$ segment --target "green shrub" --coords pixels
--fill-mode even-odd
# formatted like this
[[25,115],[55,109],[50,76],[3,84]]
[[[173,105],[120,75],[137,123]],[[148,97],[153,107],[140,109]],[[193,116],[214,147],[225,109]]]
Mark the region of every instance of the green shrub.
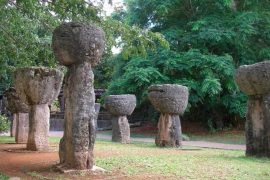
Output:
[[5,132],[9,130],[10,126],[10,122],[6,116],[2,115],[0,115],[0,133],[3,132]]

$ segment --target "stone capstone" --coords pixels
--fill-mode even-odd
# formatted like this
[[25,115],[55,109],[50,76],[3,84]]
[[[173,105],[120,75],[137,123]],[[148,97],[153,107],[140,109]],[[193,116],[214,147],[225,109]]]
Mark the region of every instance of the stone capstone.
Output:
[[188,88],[186,87],[181,85],[171,84],[165,84],[161,85],[153,85],[149,87],[148,92],[148,96],[151,103],[152,103],[156,110],[162,113],[177,114],[183,114],[185,109],[186,109],[188,102],[188,95],[189,97]]
[[116,115],[123,116],[127,115],[131,115],[134,110],[136,106],[136,97],[135,95],[127,94],[125,95],[110,95],[106,97],[105,98],[105,106],[106,108],[111,114]]
[[19,112],[24,113],[28,113],[29,111],[29,106],[22,101],[19,97],[15,89],[15,88],[12,87],[10,88],[4,92],[4,96],[6,96],[7,100],[7,109],[12,113],[17,113]]
[[26,143],[28,139],[29,123],[29,118],[28,114],[29,110],[29,106],[22,101],[21,100],[16,92],[15,88],[12,87],[5,91],[4,94],[7,97],[8,105],[7,107],[9,111],[13,113],[13,119],[11,131],[12,136],[15,136],[15,142],[18,143]]
[[52,45],[53,50],[56,57],[60,63],[67,66],[72,64],[84,62],[89,62],[93,66],[97,65],[101,61],[101,57],[105,48],[104,33],[102,29],[92,24],[88,24],[79,22],[72,22],[68,23],[64,23],[54,30],[53,34]]
[[54,99],[56,99],[60,91],[61,85],[63,78],[63,73],[60,71],[56,69],[47,68],[43,67],[28,67],[24,68],[21,68],[17,69],[14,73],[14,84],[17,92],[21,100],[25,103],[29,105],[43,104],[47,104],[50,105]]
[[237,84],[240,90],[244,92],[245,94],[250,95],[267,94],[270,90],[270,65],[270,61],[263,61],[265,62],[261,62],[250,65],[244,65],[239,67],[236,72],[235,77],[235,81]]

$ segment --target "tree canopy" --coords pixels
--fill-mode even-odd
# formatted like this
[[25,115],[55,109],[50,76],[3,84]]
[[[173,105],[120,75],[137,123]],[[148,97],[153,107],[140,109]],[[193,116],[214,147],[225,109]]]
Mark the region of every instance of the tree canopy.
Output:
[[[112,52],[111,53],[112,46],[121,46],[125,51],[124,55],[127,57],[131,54],[143,54],[145,57],[146,48],[154,48],[157,43],[168,48],[168,44],[160,33],[153,33],[149,31],[145,31],[135,26],[131,26],[109,17],[105,16],[102,9],[104,1],[97,1],[73,0],[69,1],[61,0],[41,0],[43,1],[37,0],[0,0],[0,45],[1,49],[0,54],[0,91],[10,86],[11,86],[12,80],[11,75],[15,68],[26,66],[45,66],[54,67],[58,65],[53,55],[51,48],[51,42],[52,32],[61,22],[77,21],[81,21],[90,23],[94,23],[103,28],[106,35],[106,51],[104,58],[111,56]],[[99,68],[98,70],[104,72],[106,69]]]
[[[238,89],[233,79],[235,70],[238,66],[245,64],[250,64],[269,59],[270,57],[270,5],[269,0],[255,1],[257,0],[155,0],[151,1],[145,0],[125,0],[127,8],[114,14],[114,18],[121,20],[125,23],[163,34],[170,45],[170,51],[161,47],[154,51],[149,50],[150,54],[147,58],[139,56],[131,56],[126,63],[120,63],[115,71],[114,80],[109,86],[110,93],[136,93],[142,106],[149,103],[146,97],[148,85],[158,83],[175,83],[187,86],[190,90],[189,111],[185,116],[186,118],[199,120],[207,122],[211,128],[222,128],[227,125],[234,125],[239,118],[245,116],[245,108],[246,98]],[[124,61],[119,55],[118,61]]]

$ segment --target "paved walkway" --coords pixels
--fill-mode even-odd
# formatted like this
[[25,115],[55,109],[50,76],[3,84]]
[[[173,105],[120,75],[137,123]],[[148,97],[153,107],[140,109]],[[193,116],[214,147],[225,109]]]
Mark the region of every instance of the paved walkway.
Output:
[[[244,150],[246,149],[245,145],[241,145],[229,144],[218,143],[203,141],[184,141],[181,143],[185,146],[201,147],[208,148],[213,148],[231,150]],[[131,141],[144,142],[148,142],[153,143],[156,141],[152,138],[131,138]],[[63,135],[63,131],[50,131],[49,135],[55,137],[62,137]],[[97,138],[104,139],[111,139],[111,135],[109,135],[97,133]]]

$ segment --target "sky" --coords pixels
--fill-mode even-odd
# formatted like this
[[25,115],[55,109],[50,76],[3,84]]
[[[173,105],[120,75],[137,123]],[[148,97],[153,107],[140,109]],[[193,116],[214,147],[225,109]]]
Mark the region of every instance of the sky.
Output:
[[[105,0],[105,3],[103,9],[105,13],[105,17],[106,16],[112,15],[111,14],[114,10],[114,8],[119,6],[123,5],[123,0],[113,0],[113,4],[111,5],[107,2],[109,2],[109,0]],[[114,46],[113,45],[112,50],[113,54],[117,54],[120,53],[121,49],[122,48],[118,48]]]

